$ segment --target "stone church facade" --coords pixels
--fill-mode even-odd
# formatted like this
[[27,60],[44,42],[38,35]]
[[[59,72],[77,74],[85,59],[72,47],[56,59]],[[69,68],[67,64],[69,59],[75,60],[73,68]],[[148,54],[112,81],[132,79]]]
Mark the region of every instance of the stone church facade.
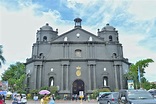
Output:
[[113,91],[116,89],[121,89],[126,87],[126,81],[123,76],[123,74],[127,73],[129,69],[130,64],[126,58],[124,58],[123,53],[122,45],[118,39],[118,31],[113,27],[108,24],[100,30],[99,28],[96,36],[95,35],[83,29],[82,30],[81,21],[83,21],[79,18],[74,19],[75,25],[73,29],[63,34],[59,35],[57,28],[56,31],[48,24],[42,27],[37,31],[36,40],[32,47],[32,53],[31,58],[28,58],[25,63],[26,67],[26,72],[27,76],[26,80],[26,84],[29,89],[38,89],[44,86],[58,86],[58,93],[63,94],[77,94],[81,91],[86,94],[91,93],[95,89],[105,87],[109,87]]

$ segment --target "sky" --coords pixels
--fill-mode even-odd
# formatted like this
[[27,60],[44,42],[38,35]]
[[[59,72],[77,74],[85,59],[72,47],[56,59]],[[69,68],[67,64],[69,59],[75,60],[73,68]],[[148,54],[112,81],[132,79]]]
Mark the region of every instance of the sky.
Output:
[[130,63],[135,63],[140,60],[150,58],[154,60],[154,63],[150,63],[148,68],[145,69],[145,76],[147,80],[151,82],[156,80],[156,11],[155,13],[156,7],[156,0],[0,0],[0,44],[3,45],[3,55],[6,59],[6,63],[0,68],[0,76],[11,64],[15,64],[17,61],[26,63],[26,59],[31,57],[32,46],[36,39],[36,32],[43,26],[47,23],[55,30],[58,29],[58,34],[60,35],[74,28],[74,19],[78,17],[82,19],[82,28],[96,35],[98,29],[102,29],[108,22],[111,26],[115,27],[119,34],[119,40],[123,47],[123,53],[125,58],[128,58]]

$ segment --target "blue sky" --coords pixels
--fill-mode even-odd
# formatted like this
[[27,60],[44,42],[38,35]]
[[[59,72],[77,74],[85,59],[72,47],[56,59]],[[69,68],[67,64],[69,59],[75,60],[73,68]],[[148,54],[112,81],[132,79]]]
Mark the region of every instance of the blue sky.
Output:
[[130,63],[134,63],[139,60],[148,58],[152,58],[155,62],[149,65],[149,67],[145,70],[146,72],[145,77],[150,81],[156,81],[156,44],[156,11],[155,13],[156,5],[156,0],[0,0],[0,42],[3,46],[4,57],[7,59],[6,64],[0,69],[0,73],[4,72],[10,64],[13,64],[18,61],[25,62],[27,58],[31,58],[31,51],[33,43],[35,42],[36,32],[40,27],[44,25],[48,22],[52,26],[54,30],[58,28],[59,35],[70,30],[74,28],[74,21],[73,23],[74,18],[79,17],[82,19],[82,28],[96,35],[97,35],[97,29],[101,29],[108,23],[113,26],[118,30],[119,36],[119,40],[123,47],[124,57],[129,59]]

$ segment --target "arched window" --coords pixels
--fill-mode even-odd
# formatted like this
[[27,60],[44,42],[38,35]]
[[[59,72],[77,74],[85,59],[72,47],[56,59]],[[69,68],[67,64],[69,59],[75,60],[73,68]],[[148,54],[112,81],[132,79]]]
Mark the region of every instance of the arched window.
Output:
[[111,34],[109,37],[109,41],[112,41],[113,40]]
[[49,80],[49,86],[54,86],[54,77],[50,77]]
[[40,53],[39,56],[39,58],[43,58],[43,53]]
[[109,77],[105,76],[103,78],[103,86],[108,86],[108,78]]
[[93,41],[93,38],[91,37],[90,36],[88,41]]
[[69,39],[66,37],[64,37],[64,41],[67,41]]
[[40,57],[43,56],[43,53],[40,53],[39,55]]
[[37,41],[39,41],[39,38],[37,38]]
[[43,38],[43,41],[47,41],[47,37],[45,35]]
[[76,49],[78,50],[75,50],[75,56],[77,57],[81,57],[82,51],[80,49]]
[[115,53],[113,53],[112,57],[115,58],[117,58],[117,54]]

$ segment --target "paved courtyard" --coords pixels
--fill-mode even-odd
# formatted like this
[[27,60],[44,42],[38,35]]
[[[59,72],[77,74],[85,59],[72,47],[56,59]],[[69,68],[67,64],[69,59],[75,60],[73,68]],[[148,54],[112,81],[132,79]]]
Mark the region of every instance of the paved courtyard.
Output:
[[[60,100],[55,101],[55,104],[97,104],[98,104],[96,100],[91,100],[90,102],[86,101],[83,101],[82,103],[78,100],[79,101],[69,101],[71,100],[66,101]],[[27,104],[40,104],[40,101],[38,101],[28,100]],[[13,104],[11,102],[13,101],[11,100],[6,100],[6,104]]]

